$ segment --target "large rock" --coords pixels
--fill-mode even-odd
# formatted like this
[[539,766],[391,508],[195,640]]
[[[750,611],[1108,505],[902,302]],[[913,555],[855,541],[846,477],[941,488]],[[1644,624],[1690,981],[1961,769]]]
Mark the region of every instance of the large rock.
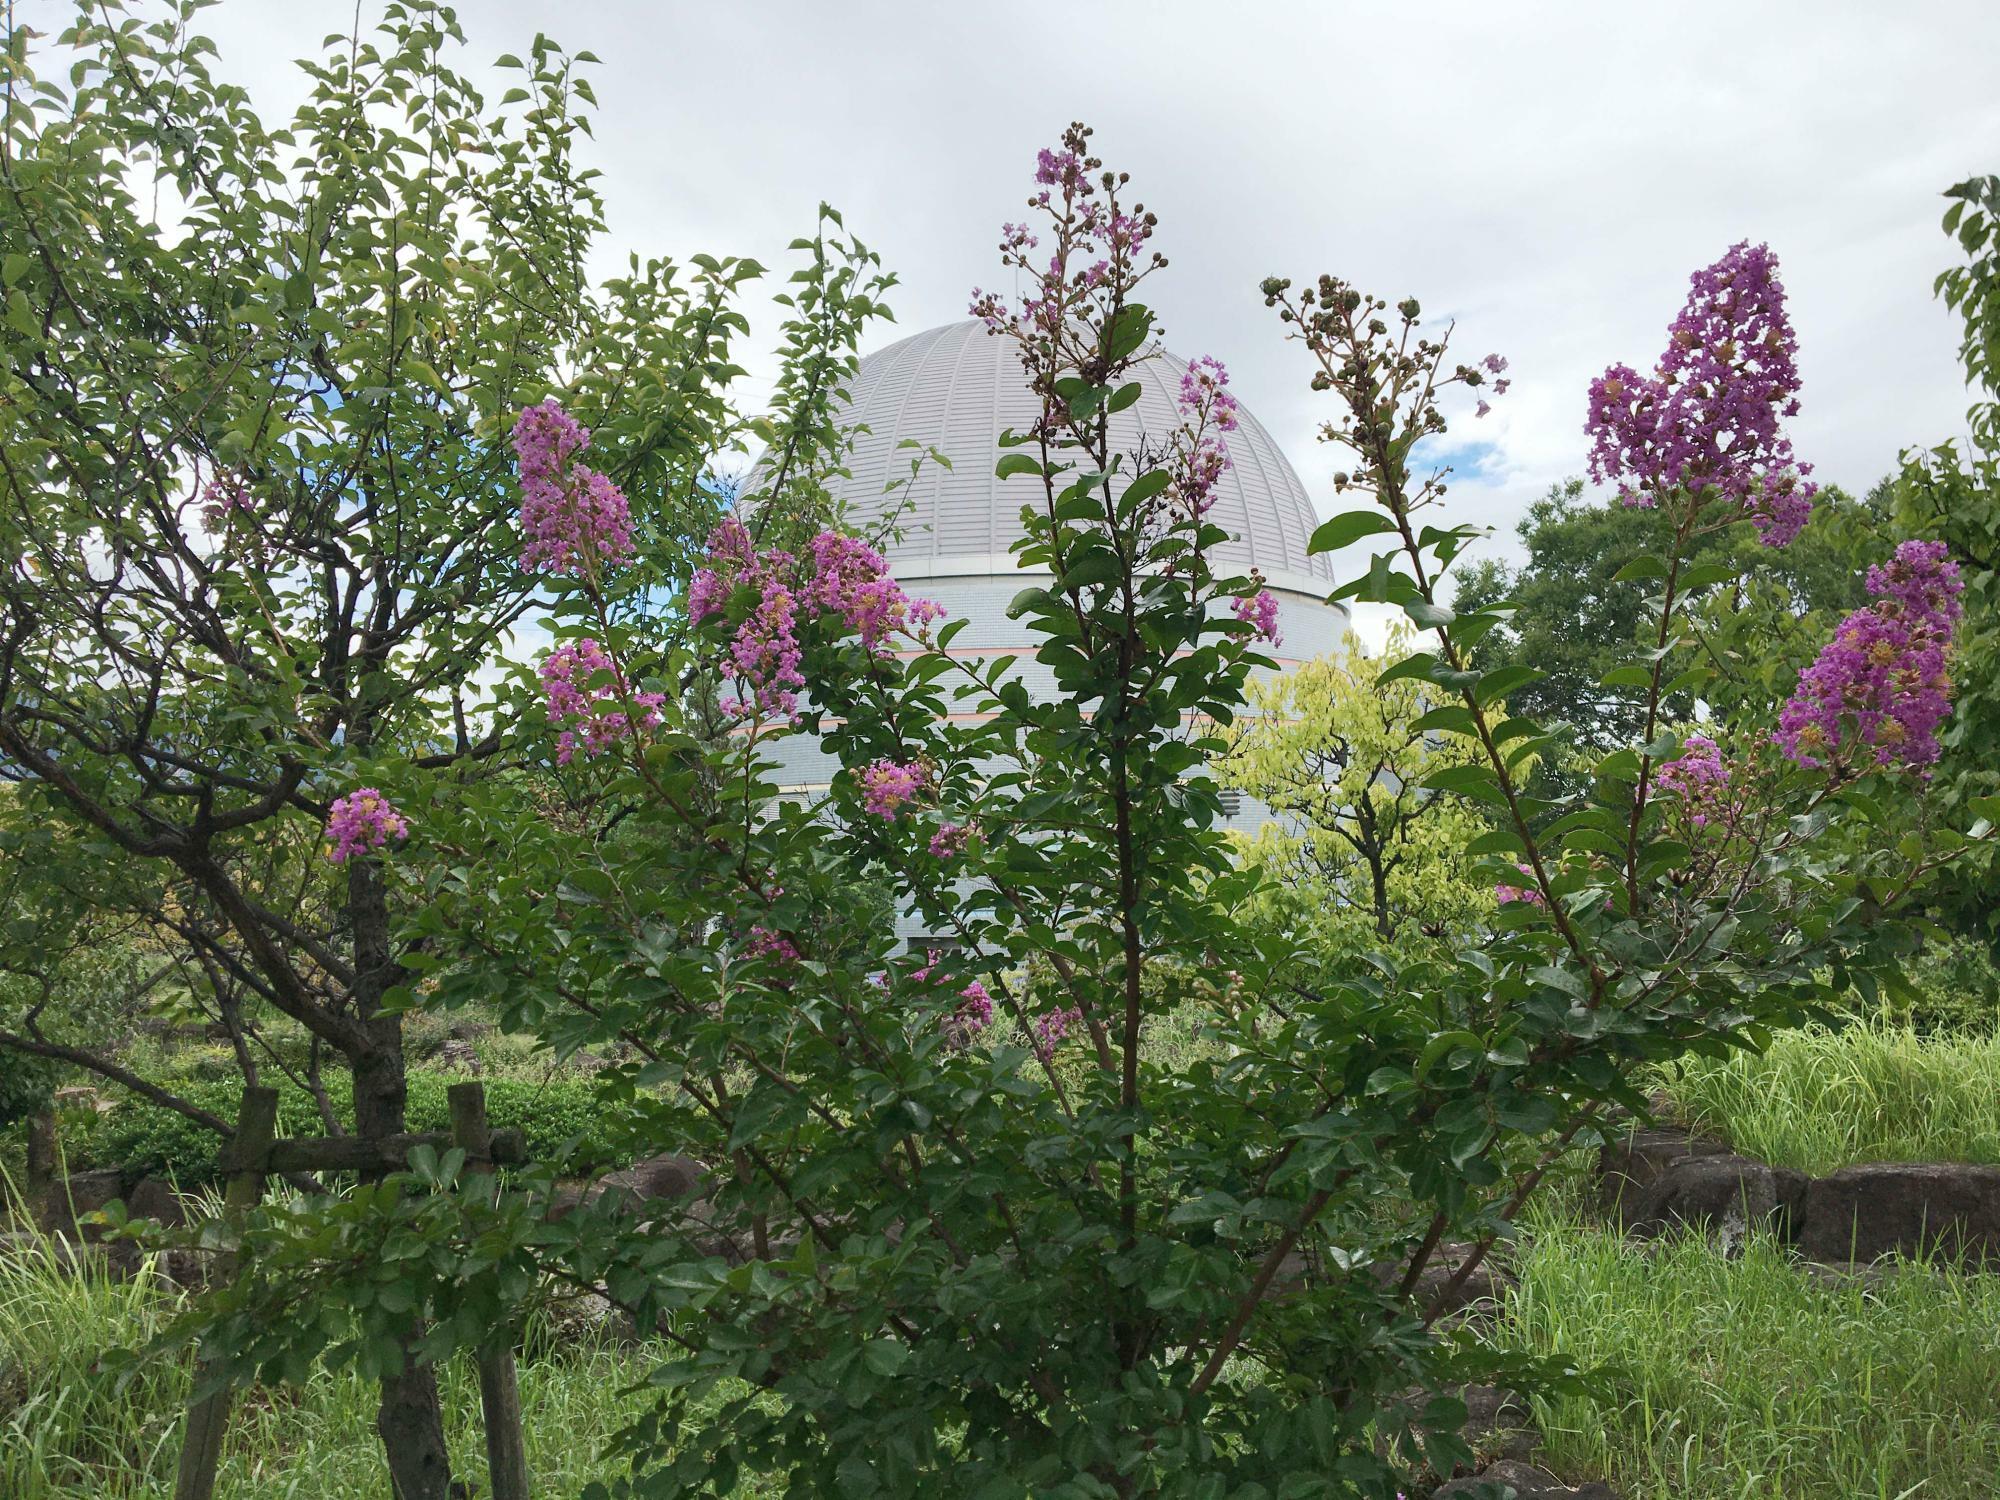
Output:
[[178,1227],[187,1223],[186,1208],[178,1192],[165,1180],[155,1177],[145,1177],[135,1184],[125,1198],[127,1216],[134,1219],[144,1218],[165,1226]]
[[1605,1213],[1624,1226],[1642,1194],[1673,1166],[1689,1158],[1731,1154],[1724,1143],[1677,1126],[1658,1126],[1632,1130],[1606,1141],[1600,1149],[1598,1168],[1600,1202]]
[[685,1157],[669,1154],[651,1158],[591,1182],[567,1182],[556,1186],[546,1215],[553,1223],[566,1217],[580,1205],[609,1197],[639,1209],[648,1203],[706,1197],[709,1175],[701,1164]]
[[125,1194],[125,1178],[117,1169],[104,1169],[71,1174],[48,1185],[36,1210],[37,1226],[46,1233],[80,1238],[78,1220],[91,1213],[102,1210]]
[[616,1194],[635,1204],[703,1197],[707,1189],[707,1171],[701,1164],[683,1156],[666,1154],[651,1158],[602,1178],[590,1194],[591,1198]]
[[1869,1261],[1893,1254],[1915,1257],[1932,1255],[1990,1264],[2000,1263],[2000,1167],[1953,1164],[1878,1163],[1847,1167],[1807,1185],[1797,1241],[1799,1251],[1809,1259],[1834,1264]]
[[1477,1475],[1452,1480],[1432,1491],[1432,1500],[1531,1500],[1618,1500],[1608,1486],[1595,1481],[1573,1488],[1538,1467],[1516,1460],[1500,1460]]
[[1729,1154],[1696,1154],[1673,1159],[1644,1188],[1626,1190],[1619,1207],[1627,1231],[1650,1238],[1682,1227],[1715,1236],[1724,1252],[1735,1252],[1749,1233],[1768,1228],[1788,1238],[1798,1220],[1808,1181],[1804,1173]]

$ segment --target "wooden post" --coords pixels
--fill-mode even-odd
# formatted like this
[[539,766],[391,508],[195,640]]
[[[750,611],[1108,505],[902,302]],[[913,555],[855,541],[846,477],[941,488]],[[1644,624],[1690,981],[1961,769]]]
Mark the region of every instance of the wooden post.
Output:
[[[530,1494],[522,1415],[511,1339],[504,1328],[497,1331],[477,1353],[492,1500],[527,1500]],[[482,1175],[492,1172],[492,1141],[481,1082],[469,1081],[449,1086],[448,1095],[453,1143],[466,1152],[469,1172]]]
[[52,1189],[59,1167],[59,1158],[56,1111],[51,1107],[32,1114],[27,1123],[26,1184],[27,1203],[33,1211],[38,1212],[43,1195]]
[[[279,1095],[273,1088],[245,1087],[235,1132],[221,1159],[231,1171],[224,1194],[224,1215],[238,1224],[261,1197],[266,1159],[275,1133]],[[223,1387],[190,1406],[173,1500],[209,1500],[213,1493],[222,1441],[230,1404],[230,1391]],[[197,1381],[204,1375],[208,1361],[196,1358]]]

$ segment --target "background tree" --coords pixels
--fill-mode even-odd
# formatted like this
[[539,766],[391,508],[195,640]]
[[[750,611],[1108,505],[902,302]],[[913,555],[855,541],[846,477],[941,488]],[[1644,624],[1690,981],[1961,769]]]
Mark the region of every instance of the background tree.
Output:
[[[1663,547],[1671,521],[1656,509],[1588,499],[1582,480],[1572,478],[1533,503],[1516,530],[1528,557],[1519,565],[1481,559],[1463,569],[1454,603],[1470,610],[1508,601],[1517,612],[1481,644],[1481,662],[1489,666],[1530,665],[1545,675],[1509,695],[1513,710],[1568,728],[1577,746],[1598,753],[1637,734],[1645,715],[1643,687],[1636,682],[1607,685],[1654,618],[1647,604],[1655,589],[1649,580],[1620,575],[1635,560]],[[1720,675],[1704,691],[1733,707],[1753,699],[1772,714],[1816,649],[1831,619],[1862,602],[1861,575],[1894,546],[1888,531],[1890,500],[1884,484],[1860,502],[1829,486],[1816,497],[1813,517],[1795,542],[1775,555],[1760,551],[1754,528],[1747,521],[1697,537],[1687,564],[1697,583],[1689,590]],[[1684,692],[1668,696],[1668,711],[1683,720],[1694,718],[1694,698]]]
[[1446,700],[1434,685],[1406,678],[1377,687],[1382,671],[1414,649],[1408,628],[1398,627],[1378,657],[1352,636],[1340,654],[1323,656],[1246,687],[1248,713],[1231,725],[1214,773],[1222,785],[1250,794],[1285,816],[1245,843],[1244,858],[1261,863],[1276,882],[1284,913],[1316,934],[1326,952],[1353,954],[1384,940],[1461,938],[1492,913],[1491,891],[1473,879],[1461,850],[1486,824],[1481,814],[1461,799],[1423,785],[1429,772],[1471,762],[1471,747],[1427,731],[1423,719]]
[[[1993,749],[2000,740],[2000,177],[1986,176],[1961,182],[1949,190],[1943,229],[1956,240],[1964,260],[1939,274],[1935,290],[1964,321],[1959,355],[1973,397],[1962,438],[1908,453],[1896,487],[1898,521],[1911,533],[1937,536],[1948,545],[1965,578],[1965,611],[1958,666],[1959,706],[1944,737],[1945,753],[1938,770],[1937,794],[1943,804],[1958,809],[2000,790],[2000,769]],[[2000,866],[1983,862],[1971,866],[1940,910],[1952,923],[2000,952]]]

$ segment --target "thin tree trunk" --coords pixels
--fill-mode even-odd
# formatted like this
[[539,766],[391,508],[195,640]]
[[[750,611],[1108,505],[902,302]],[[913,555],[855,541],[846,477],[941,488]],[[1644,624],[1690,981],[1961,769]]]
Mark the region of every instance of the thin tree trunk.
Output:
[[[354,935],[356,1013],[363,1031],[363,1046],[349,1057],[353,1078],[356,1135],[364,1139],[402,1133],[406,1127],[406,1083],[400,1015],[382,1012],[380,1001],[397,976],[390,945],[388,908],[382,872],[375,859],[361,858],[349,865],[349,908]],[[396,1500],[452,1500],[454,1493],[434,1369],[415,1358],[413,1337],[405,1341],[402,1368],[382,1381],[376,1426],[385,1451]]]

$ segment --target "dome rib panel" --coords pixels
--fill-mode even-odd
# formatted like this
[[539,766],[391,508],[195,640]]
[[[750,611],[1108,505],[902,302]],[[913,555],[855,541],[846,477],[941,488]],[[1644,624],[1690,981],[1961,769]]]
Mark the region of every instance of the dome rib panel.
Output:
[[[853,524],[866,533],[881,527],[888,484],[898,478],[899,443],[909,437],[950,457],[952,469],[930,464],[908,494],[911,503],[902,520],[905,536],[883,548],[897,572],[920,577],[938,560],[1004,556],[1022,534],[1019,511],[1041,493],[1031,476],[995,477],[1001,431],[1028,427],[1037,414],[1012,341],[988,335],[980,322],[968,320],[915,334],[862,359],[842,420],[869,425],[849,464],[853,479],[835,484]],[[1306,546],[1318,518],[1294,470],[1255,416],[1244,410],[1227,440],[1232,464],[1217,483],[1211,517],[1232,536],[1216,553],[1221,565],[1326,580],[1332,576],[1327,559],[1308,555]],[[1130,452],[1145,434],[1160,442],[1178,423],[1175,401],[1187,362],[1163,349],[1140,365],[1141,399],[1113,420],[1118,445]]]

